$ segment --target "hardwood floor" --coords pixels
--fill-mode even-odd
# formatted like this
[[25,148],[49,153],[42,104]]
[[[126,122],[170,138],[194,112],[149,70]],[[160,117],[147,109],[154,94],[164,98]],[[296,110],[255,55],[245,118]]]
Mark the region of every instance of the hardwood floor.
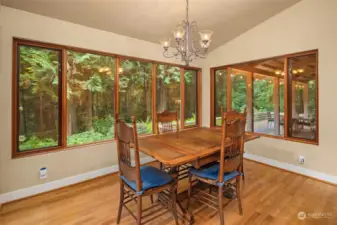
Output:
[[[224,208],[226,225],[291,225],[295,224],[316,225],[337,225],[337,187],[311,179],[246,160],[245,165],[246,179],[242,185],[243,216],[239,215],[236,201],[231,202]],[[0,218],[0,225],[99,225],[105,225],[116,224],[119,193],[118,175],[110,175],[104,177],[23,200],[3,205]],[[195,216],[195,224],[210,225],[219,225],[219,219],[217,212],[200,204],[192,203],[192,209]],[[159,218],[151,224],[169,225],[174,224],[173,216],[168,214]],[[298,220],[298,212],[306,212],[308,218],[310,213],[325,213],[328,218],[321,218],[322,214],[316,219],[310,218]],[[121,225],[128,225],[135,224],[133,218],[123,209]],[[186,183],[182,183],[179,188],[185,188]],[[144,204],[149,204],[148,198]]]

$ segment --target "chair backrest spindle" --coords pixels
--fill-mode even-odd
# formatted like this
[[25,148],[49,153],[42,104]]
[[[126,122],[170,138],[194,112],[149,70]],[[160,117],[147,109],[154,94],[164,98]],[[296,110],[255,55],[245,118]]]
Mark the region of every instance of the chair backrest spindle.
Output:
[[[117,149],[118,155],[119,175],[124,177],[128,180],[136,182],[137,191],[142,191],[142,183],[140,173],[140,162],[139,155],[138,138],[136,126],[136,120],[134,116],[132,118],[132,127],[129,127],[124,121],[119,119],[118,115],[117,113],[115,119],[116,133]],[[131,147],[134,149],[134,158],[135,164],[133,167],[132,165]]]

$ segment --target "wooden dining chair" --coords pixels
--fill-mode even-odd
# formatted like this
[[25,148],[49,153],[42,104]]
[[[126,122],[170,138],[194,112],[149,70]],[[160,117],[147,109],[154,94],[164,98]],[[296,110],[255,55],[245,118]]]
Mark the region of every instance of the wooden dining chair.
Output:
[[[132,127],[130,127],[123,121],[118,118],[118,114],[117,113],[115,122],[116,128],[116,135],[118,155],[118,159],[120,183],[120,200],[116,223],[119,224],[123,207],[127,210],[136,221],[136,225],[144,224],[151,221],[169,210],[173,214],[176,225],[178,224],[178,219],[176,211],[176,197],[177,181],[165,172],[157,168],[150,166],[140,166],[138,141],[135,117],[132,117]],[[168,190],[170,194],[171,201],[164,202],[159,200],[154,204],[151,195]],[[142,201],[144,196],[150,196],[152,205],[143,210]],[[128,206],[129,202],[135,202],[137,205],[137,216],[132,212]],[[132,163],[131,158],[131,148],[134,148],[134,166]]]
[[177,106],[176,111],[172,111],[164,110],[163,112],[159,113],[157,113],[156,122],[156,133],[158,134],[162,134],[172,132],[176,132],[178,138],[179,128],[179,119],[178,108]]
[[[231,112],[224,114],[222,129],[222,135],[220,157],[218,162],[214,162],[204,166],[199,169],[193,168],[189,171],[189,184],[187,208],[190,204],[191,198],[193,198],[200,202],[205,204],[212,208],[217,209],[220,215],[220,224],[224,225],[223,202],[224,192],[230,188],[235,188],[235,196],[238,202],[239,211],[241,216],[243,212],[241,200],[241,195],[240,184],[241,180],[240,176],[242,175],[241,170],[241,166],[243,159],[244,143],[246,119],[246,113]],[[218,195],[217,197],[206,191],[200,184],[207,184],[218,188]],[[230,142],[230,144],[224,144]]]
[[[221,126],[223,126],[225,117],[226,117],[228,121],[233,120],[238,117],[239,114],[240,116],[240,113],[234,110],[233,111],[225,112],[224,113],[223,106],[221,106]],[[245,180],[244,165],[243,159],[242,157],[241,167],[242,179]],[[242,113],[245,118],[247,118],[247,108],[245,108],[243,113]]]
[[[157,113],[157,122],[156,120],[157,128],[157,134],[163,134],[172,132],[176,132],[177,139],[179,136],[179,116],[178,111],[179,113],[178,107],[176,107],[176,111],[169,111],[165,110],[161,113]],[[190,164],[186,164],[178,167],[177,170],[178,179],[180,180],[184,179],[188,177],[188,171],[191,167],[191,165]],[[161,163],[160,162],[160,167],[161,169],[169,172],[171,168],[166,166]]]

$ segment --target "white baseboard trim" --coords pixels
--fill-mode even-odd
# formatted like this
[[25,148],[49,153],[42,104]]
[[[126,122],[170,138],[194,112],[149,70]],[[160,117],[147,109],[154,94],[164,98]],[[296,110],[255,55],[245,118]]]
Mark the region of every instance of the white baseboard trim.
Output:
[[287,163],[264,157],[261,156],[248,153],[244,153],[244,158],[254,161],[269,165],[275,167],[282,169],[299,174],[323,181],[333,184],[337,184],[337,176],[330,175],[312,170],[308,169],[295,165]]
[[[38,185],[18,190],[12,192],[6,193],[0,195],[0,205],[4,203],[24,198],[57,189],[74,184],[102,176],[113,173],[118,171],[118,165],[113,165],[115,166],[108,167],[78,175]],[[268,158],[248,153],[244,153],[244,158],[258,162],[303,175],[334,184],[337,184],[337,176],[334,176],[312,170],[308,169],[302,167]],[[155,160],[150,157],[141,158],[141,164],[149,163]]]
[[[67,186],[85,181],[116,172],[118,171],[118,165],[113,165],[115,166],[108,167],[93,171],[65,178],[34,186],[22,189],[7,193],[0,194],[0,205],[4,203],[9,202],[20,199],[46,192],[57,189]],[[148,163],[154,161],[154,159],[150,157],[145,157],[140,159],[142,165],[143,164]]]

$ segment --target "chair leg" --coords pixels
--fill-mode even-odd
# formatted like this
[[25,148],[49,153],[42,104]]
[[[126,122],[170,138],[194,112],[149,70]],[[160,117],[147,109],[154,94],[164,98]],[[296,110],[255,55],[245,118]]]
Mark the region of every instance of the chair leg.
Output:
[[142,196],[138,196],[137,203],[137,223],[135,224],[140,225],[141,225],[142,209]]
[[177,191],[177,184],[174,184],[172,192],[172,213],[174,217],[175,221],[175,224],[178,225],[178,218],[176,209],[176,205]]
[[153,195],[150,195],[151,204],[155,203],[154,202]]
[[237,177],[236,180],[236,192],[238,204],[239,210],[240,215],[244,214],[243,213],[241,198],[241,189],[240,185],[241,187],[240,182],[241,182],[240,177]]
[[241,167],[242,179],[245,180],[244,168],[243,161],[241,164]]
[[119,224],[120,222],[121,215],[124,202],[124,184],[122,180],[120,180],[120,199],[118,212],[117,219],[116,223]]
[[188,196],[186,208],[188,210],[190,206],[191,195],[192,191],[192,176],[193,175],[189,174],[188,181],[189,182],[188,185]]
[[218,205],[219,209],[220,223],[220,225],[224,225],[225,224],[224,221],[223,203],[223,188],[221,185],[218,190],[218,197],[219,207]]

